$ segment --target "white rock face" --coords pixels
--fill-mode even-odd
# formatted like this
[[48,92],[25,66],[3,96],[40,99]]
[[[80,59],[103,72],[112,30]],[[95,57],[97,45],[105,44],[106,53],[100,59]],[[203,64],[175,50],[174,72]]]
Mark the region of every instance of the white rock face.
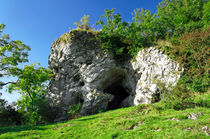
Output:
[[164,54],[156,48],[154,47],[150,47],[149,49],[145,49],[139,52],[136,58],[136,62],[132,62],[132,66],[133,68],[140,77],[137,84],[136,91],[136,96],[134,100],[134,105],[151,103],[152,101],[153,96],[159,94],[161,90],[160,89],[160,85],[163,85],[161,86],[170,90],[173,86],[175,86],[183,71],[180,67],[178,63],[173,62],[169,59],[167,55]]
[[155,47],[150,47],[149,49],[145,49],[139,52],[135,60],[129,61],[131,60],[125,60],[120,62],[114,59],[112,55],[106,53],[100,49],[100,44],[92,33],[83,31],[73,31],[68,33],[70,40],[69,42],[63,42],[58,40],[54,42],[51,48],[51,52],[49,58],[49,65],[54,75],[50,82],[47,95],[51,101],[60,106],[61,110],[65,112],[69,105],[78,103],[79,101],[83,103],[81,111],[82,115],[97,113],[100,109],[115,109],[115,108],[131,106],[146,103],[151,103],[155,97],[160,96],[161,91],[160,87],[169,89],[174,86],[175,86],[183,71],[179,64],[172,61],[165,55]]

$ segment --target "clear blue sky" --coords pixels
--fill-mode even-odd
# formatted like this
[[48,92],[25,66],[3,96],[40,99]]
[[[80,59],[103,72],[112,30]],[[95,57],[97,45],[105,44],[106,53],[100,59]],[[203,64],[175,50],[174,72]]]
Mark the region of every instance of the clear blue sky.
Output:
[[[29,63],[35,63],[40,62],[41,66],[48,67],[48,58],[50,51],[50,46],[53,41],[71,28],[75,28],[74,22],[79,21],[83,15],[90,15],[90,24],[94,24],[100,17],[104,13],[104,9],[109,9],[116,8],[116,12],[121,14],[121,15],[125,21],[131,21],[132,17],[131,13],[137,8],[142,8],[150,10],[153,14],[157,11],[156,7],[161,0],[0,0],[0,23],[6,24],[6,28],[4,32],[10,34],[12,40],[20,40],[31,47],[31,50],[29,54]],[[3,94],[3,98],[5,98],[11,102],[12,101],[17,99],[19,95],[15,94],[10,95],[3,90],[0,90]]]

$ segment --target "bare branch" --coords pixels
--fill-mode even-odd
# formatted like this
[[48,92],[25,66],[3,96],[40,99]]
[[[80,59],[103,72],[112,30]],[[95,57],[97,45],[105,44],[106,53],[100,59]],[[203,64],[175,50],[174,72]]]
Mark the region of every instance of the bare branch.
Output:
[[5,82],[0,81],[0,89],[4,88],[2,87],[9,84],[17,84],[19,80],[19,79],[15,82],[9,82],[3,83]]

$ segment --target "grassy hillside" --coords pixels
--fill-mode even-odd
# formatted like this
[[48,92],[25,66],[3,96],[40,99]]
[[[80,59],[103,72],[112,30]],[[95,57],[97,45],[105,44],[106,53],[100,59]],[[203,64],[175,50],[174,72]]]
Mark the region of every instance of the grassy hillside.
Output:
[[[210,81],[209,77],[210,53],[210,32],[209,11],[210,1],[198,0],[186,0],[182,1],[178,0],[163,0],[157,8],[157,13],[153,14],[147,10],[135,10],[132,23],[123,21],[121,16],[113,10],[105,10],[105,13],[97,23],[102,26],[100,32],[96,32],[88,24],[88,16],[84,16],[77,25],[76,31],[86,32],[92,32],[95,39],[100,41],[102,49],[114,55],[116,59],[125,58],[134,58],[139,50],[155,45],[172,59],[181,64],[184,69],[184,71],[176,86],[169,92],[162,82],[158,82],[158,88],[161,94],[160,96],[161,100],[157,103],[115,110],[71,120],[66,122],[43,125],[30,126],[0,127],[0,139],[21,138],[50,138],[77,138],[81,139],[110,138],[129,138],[188,138],[210,138]],[[48,122],[54,120],[54,115],[57,115],[57,107],[52,109],[45,97],[45,93],[40,96],[40,92],[46,92],[39,89],[42,88],[42,78],[37,78],[37,82],[31,74],[39,76],[40,72],[28,72],[27,67],[20,74],[18,69],[13,74],[19,78],[20,84],[16,83],[11,85],[9,89],[20,86],[20,90],[25,91],[27,95],[23,96],[22,100],[17,103],[20,108],[17,112],[14,106],[6,105],[6,100],[0,99],[0,125],[2,120],[7,125],[14,125],[20,123],[25,124],[32,124]],[[67,33],[58,38],[56,42],[68,42],[74,35]],[[6,59],[2,63],[14,63],[13,58],[11,61]],[[77,116],[80,110],[72,112],[72,116]],[[29,91],[37,97],[32,98],[28,96]],[[190,115],[195,115],[196,119],[189,119]],[[70,108],[66,117],[68,117],[71,110]],[[0,36],[1,31],[4,27],[0,27]],[[92,38],[87,42],[93,42]],[[29,89],[25,89],[26,84]],[[34,90],[34,85],[38,88]],[[5,49],[2,54],[4,56]],[[6,43],[8,41],[3,39]],[[10,64],[13,66],[17,64]]]
[[[120,109],[97,114],[76,119],[60,123],[50,124],[46,125],[28,126],[4,127],[0,127],[0,138],[3,139],[18,138],[16,139],[25,138],[45,138],[43,139],[52,138],[78,138],[82,139],[97,138],[105,138],[109,139],[116,138],[192,138],[208,138],[206,130],[201,128],[207,126],[209,131],[210,125],[210,92],[209,92],[193,98],[194,105],[188,108],[181,110],[169,109],[165,109],[161,103],[161,102],[155,104],[145,105],[140,105],[135,107],[125,108]],[[194,120],[188,118],[191,113],[195,113],[198,117],[198,118]]]

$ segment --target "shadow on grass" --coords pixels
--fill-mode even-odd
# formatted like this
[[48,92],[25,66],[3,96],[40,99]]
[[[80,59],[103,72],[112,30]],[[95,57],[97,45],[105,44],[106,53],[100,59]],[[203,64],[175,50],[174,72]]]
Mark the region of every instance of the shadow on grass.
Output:
[[[16,126],[4,127],[0,127],[0,135],[2,134],[15,132],[28,131],[42,130],[46,130],[50,128],[53,128],[51,127],[49,125],[55,125],[59,123],[52,123],[50,124],[46,124],[34,126]],[[76,121],[85,121],[92,120],[98,118],[98,116],[93,116],[95,117],[86,117],[78,119],[73,119]],[[62,121],[64,122],[58,122],[60,123],[64,123],[68,121]],[[49,126],[48,128],[47,126]]]
[[92,120],[98,118],[97,116],[95,117],[90,117],[78,119],[75,119],[75,121],[87,121]]
[[[35,130],[44,130],[49,129],[45,127],[48,125],[53,125],[51,124],[42,124],[44,125],[30,126],[18,126],[4,127],[0,127],[0,135],[6,133],[17,132]],[[54,122],[53,124],[55,124]]]

